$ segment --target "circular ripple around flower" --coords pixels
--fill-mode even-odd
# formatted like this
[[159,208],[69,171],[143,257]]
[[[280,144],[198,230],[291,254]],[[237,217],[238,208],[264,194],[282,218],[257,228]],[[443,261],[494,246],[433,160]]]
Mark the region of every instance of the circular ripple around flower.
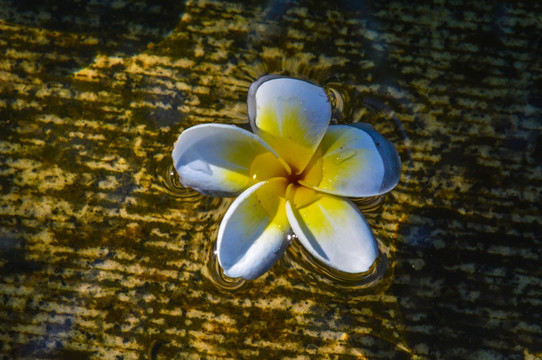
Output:
[[162,191],[174,197],[182,198],[187,201],[195,201],[203,196],[196,191],[183,186],[180,181],[179,177],[174,168],[172,160],[170,156],[165,156],[164,158],[158,161],[155,165],[154,174],[157,181],[154,185]]
[[324,286],[331,290],[339,288],[365,290],[370,293],[375,292],[382,287],[388,286],[382,282],[390,272],[390,260],[389,258],[390,254],[382,242],[377,240],[380,252],[374,263],[368,271],[361,273],[347,273],[336,270],[324,264],[310,255],[310,253],[295,239],[289,247],[285,259],[289,264],[291,268],[298,268],[297,270],[306,274],[306,281],[320,287]]
[[219,291],[231,293],[240,291],[246,288],[247,283],[244,279],[240,278],[231,278],[225,275],[218,261],[215,251],[213,251],[208,261],[204,271],[206,276],[213,284]]
[[372,218],[377,217],[379,213],[383,204],[384,204],[386,196],[385,194],[381,195],[363,198],[355,198],[351,199],[360,209],[363,213],[366,218]]

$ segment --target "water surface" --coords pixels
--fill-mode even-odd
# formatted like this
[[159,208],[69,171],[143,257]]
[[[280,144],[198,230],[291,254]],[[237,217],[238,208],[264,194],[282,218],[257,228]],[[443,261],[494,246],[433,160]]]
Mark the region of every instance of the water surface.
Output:
[[[540,193],[542,186],[540,5],[530,4],[500,5],[482,1],[366,2],[343,1],[328,6],[292,1],[246,2],[198,1],[153,3],[113,1],[45,2],[42,6],[6,0],[0,1],[0,193],[0,352],[5,358],[102,359],[481,359],[542,359]],[[318,265],[294,242],[284,257],[265,275],[252,283],[223,277],[213,254],[218,226],[231,200],[205,196],[181,187],[171,172],[170,152],[179,132],[192,125],[211,122],[247,125],[246,96],[250,82],[269,72],[306,78],[325,86],[334,100],[334,123],[369,122],[396,145],[403,163],[401,183],[385,197],[357,200],[377,237],[382,255],[372,273],[351,280]]]

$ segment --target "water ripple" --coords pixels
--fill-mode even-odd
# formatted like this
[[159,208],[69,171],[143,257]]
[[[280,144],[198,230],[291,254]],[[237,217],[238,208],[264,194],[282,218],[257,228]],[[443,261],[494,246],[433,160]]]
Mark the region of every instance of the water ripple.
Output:
[[231,278],[224,274],[223,270],[219,264],[215,249],[212,253],[203,271],[205,275],[218,290],[222,292],[232,293],[236,292],[241,291],[247,288],[247,281],[241,278]]
[[182,198],[188,201],[198,201],[202,195],[192,189],[183,186],[180,181],[179,177],[173,165],[173,162],[170,156],[165,156],[155,164],[154,175],[156,182],[154,185],[164,192],[174,197]]

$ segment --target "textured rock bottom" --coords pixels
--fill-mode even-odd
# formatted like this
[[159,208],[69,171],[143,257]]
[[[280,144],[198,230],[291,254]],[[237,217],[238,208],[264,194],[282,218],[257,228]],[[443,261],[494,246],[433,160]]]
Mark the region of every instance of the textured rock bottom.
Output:
[[[540,242],[541,140],[540,5],[494,5],[489,2],[427,2],[419,5],[398,1],[358,6],[347,0],[329,9],[316,4],[203,1],[177,5],[115,2],[82,2],[74,9],[51,4],[30,8],[0,0],[0,193],[0,352],[5,358],[150,359],[361,359],[429,358],[434,359],[542,359]],[[334,122],[369,122],[396,144],[403,161],[403,180],[367,218],[391,261],[381,280],[369,288],[347,287],[304,265],[294,248],[263,278],[229,292],[214,279],[212,254],[218,225],[230,201],[203,196],[175,187],[169,174],[171,145],[182,129],[203,122],[247,123],[245,98],[250,82],[267,73],[280,73],[305,77],[326,84],[337,97]]]

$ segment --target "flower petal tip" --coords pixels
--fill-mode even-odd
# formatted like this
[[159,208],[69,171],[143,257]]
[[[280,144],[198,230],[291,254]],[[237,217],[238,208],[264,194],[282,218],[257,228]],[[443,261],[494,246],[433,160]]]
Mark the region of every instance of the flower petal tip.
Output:
[[318,156],[314,157],[308,165],[305,171],[307,181],[315,189],[333,195],[349,197],[362,197],[379,195],[393,189],[399,180],[400,174],[400,160],[394,146],[369,125],[359,126],[338,125],[330,125],[317,151]]
[[292,169],[295,173],[301,173],[309,161],[324,135],[331,118],[331,105],[329,96],[323,87],[304,80],[276,75],[269,75],[259,79],[250,86],[248,97],[248,111],[250,123],[254,133],[261,137],[272,147],[277,150],[278,154],[291,165]]
[[189,128],[182,132],[175,143],[172,153],[173,163],[183,185],[194,189],[201,193],[208,195],[229,197],[238,195],[250,185],[250,168],[256,156],[270,152],[277,154],[258,137],[250,132],[233,125],[217,124],[201,124]]
[[219,229],[217,244],[217,254],[219,263],[228,277],[239,277],[249,280],[257,278],[269,270],[282,255],[288,244],[287,238],[290,228],[285,211],[284,199],[282,197],[285,190],[285,181],[280,179],[261,182],[254,185],[242,193],[232,204],[226,213]]
[[393,143],[390,142],[371,125],[366,123],[357,123],[351,125],[366,132],[373,140],[382,160],[384,167],[384,174],[380,190],[380,194],[385,193],[393,189],[399,183],[401,172],[401,160],[396,148]]
[[359,210],[350,200],[328,195],[324,195],[318,200],[307,206],[298,206],[288,200],[287,205],[287,215],[293,230],[302,244],[312,256],[327,265],[339,271],[350,273],[360,273],[368,271],[378,256],[378,248],[376,240],[367,222]]

